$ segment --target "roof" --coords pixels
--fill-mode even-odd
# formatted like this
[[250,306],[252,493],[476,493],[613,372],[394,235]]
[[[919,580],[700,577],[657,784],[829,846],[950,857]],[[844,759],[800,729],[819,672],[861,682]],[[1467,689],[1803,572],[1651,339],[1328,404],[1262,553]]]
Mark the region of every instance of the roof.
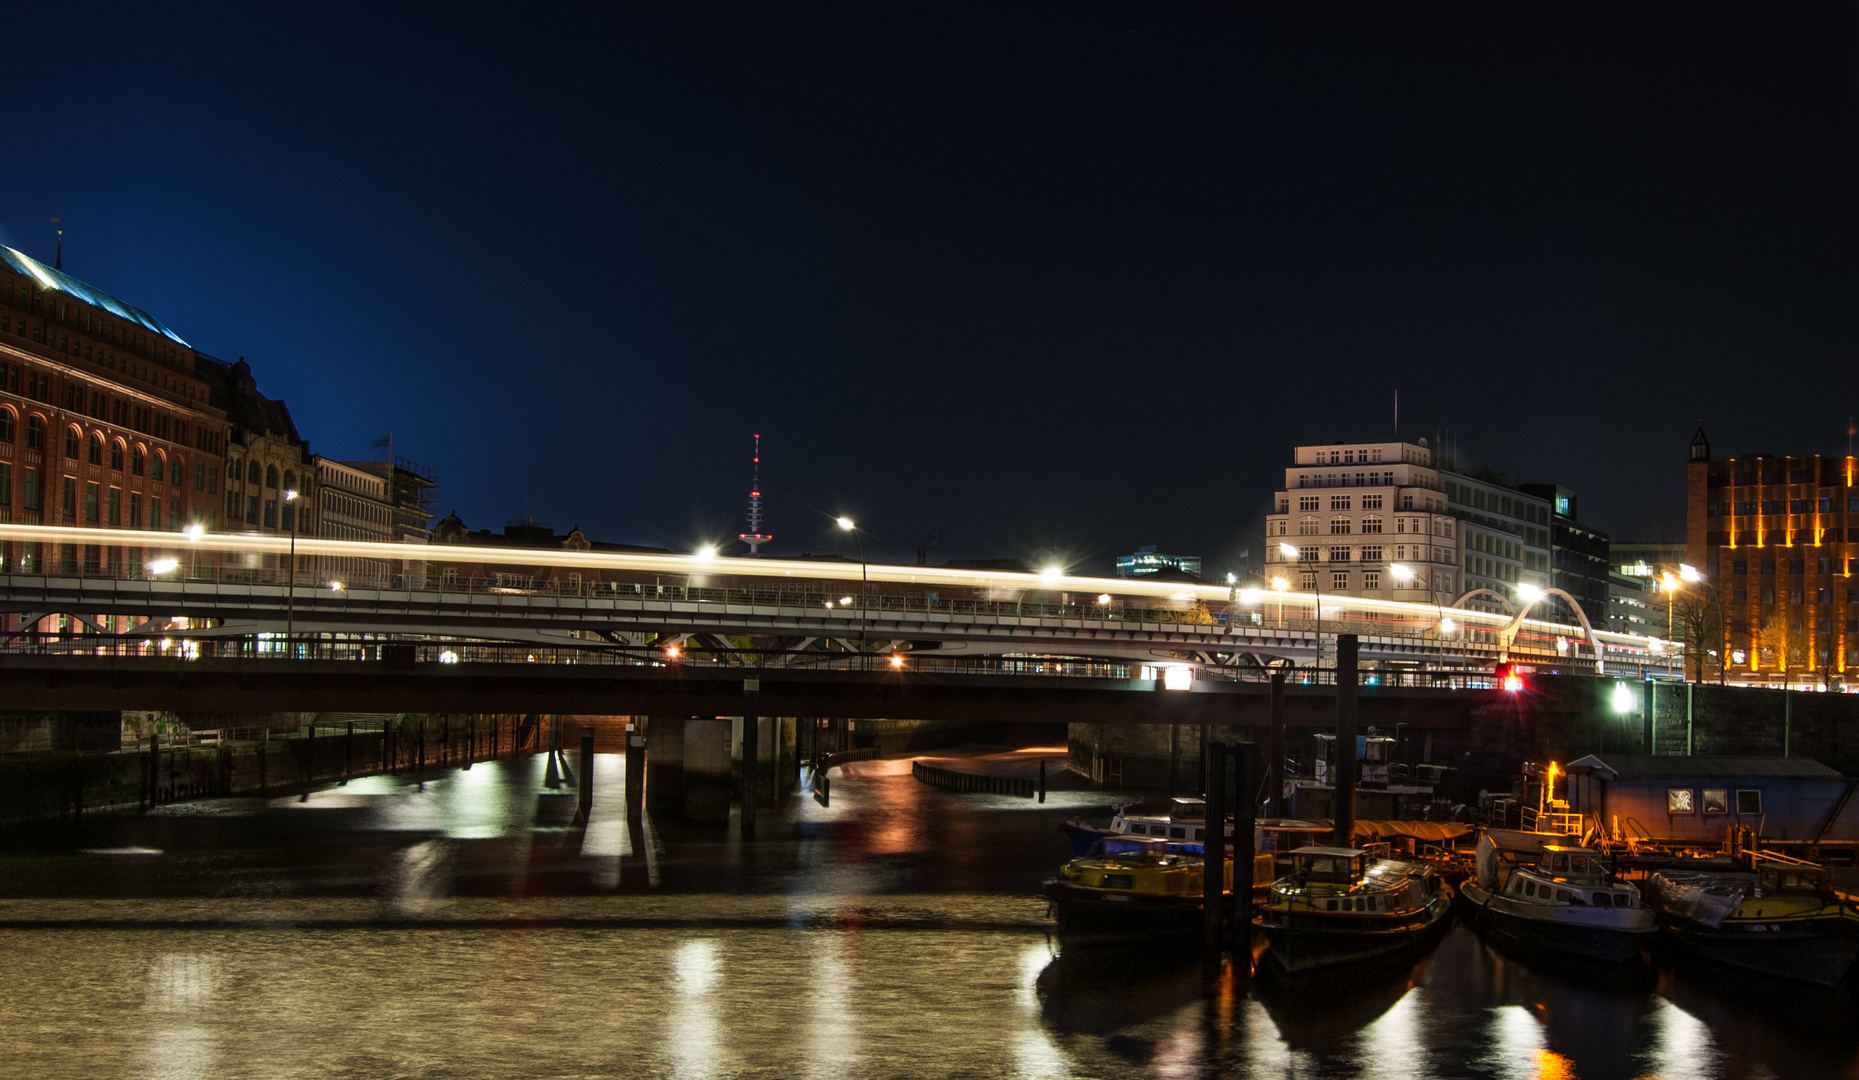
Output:
[[1583,767],[1612,773],[1615,779],[1625,781],[1685,778],[1774,778],[1828,780],[1842,780],[1841,772],[1809,758],[1780,757],[1641,755],[1588,755],[1568,764],[1567,769],[1571,771]]
[[179,335],[146,312],[9,247],[0,244],[0,263],[8,264],[14,271],[36,279],[44,290],[68,294],[84,302],[108,311],[123,319],[134,322],[183,346],[191,348]]

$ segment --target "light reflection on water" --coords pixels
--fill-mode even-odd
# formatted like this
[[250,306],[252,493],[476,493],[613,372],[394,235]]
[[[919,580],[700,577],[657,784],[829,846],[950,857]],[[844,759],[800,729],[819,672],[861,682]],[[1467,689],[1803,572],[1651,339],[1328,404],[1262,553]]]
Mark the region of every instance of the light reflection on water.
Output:
[[[665,889],[650,890],[622,816],[623,762],[596,762],[596,818],[584,839],[537,817],[558,812],[538,758],[414,780],[380,777],[235,813],[257,817],[250,831],[217,834],[214,861],[180,857],[212,815],[130,820],[116,834],[79,836],[59,859],[8,856],[0,867],[0,944],[8,976],[0,981],[1,1077],[842,1077],[1390,1077],[1619,1078],[1854,1076],[1856,1015],[1849,999],[1704,972],[1607,972],[1526,962],[1488,948],[1462,926],[1411,967],[1299,985],[1146,950],[1086,950],[1055,945],[1031,888],[1065,854],[1053,824],[1071,808],[1000,807],[932,791],[889,765],[835,779],[832,809],[794,801],[766,817],[762,839],[672,830],[662,856]],[[228,859],[264,862],[278,887],[261,901],[214,893]],[[158,855],[110,855],[138,843]],[[270,837],[281,822],[296,840]]]

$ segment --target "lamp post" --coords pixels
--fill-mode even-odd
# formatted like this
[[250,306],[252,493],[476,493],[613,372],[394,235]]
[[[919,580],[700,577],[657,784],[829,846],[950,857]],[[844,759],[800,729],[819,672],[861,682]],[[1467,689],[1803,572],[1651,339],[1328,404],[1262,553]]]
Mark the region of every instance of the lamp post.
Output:
[[292,643],[294,632],[294,583],[296,574],[295,553],[295,543],[297,532],[296,512],[293,504],[298,496],[297,490],[285,490],[284,499],[290,520],[289,575],[287,579],[287,625],[286,644],[287,652],[293,648]]
[[[1315,604],[1316,637],[1315,646],[1315,669],[1321,671],[1322,649],[1322,632],[1320,572],[1316,567],[1316,562],[1313,558],[1310,562],[1312,567],[1313,589]],[[1301,552],[1297,547],[1286,542],[1280,542],[1279,547],[1280,553],[1288,560],[1299,560]]]
[[1660,587],[1667,595],[1668,609],[1668,619],[1666,645],[1667,667],[1668,680],[1672,674],[1672,654],[1670,646],[1674,638],[1674,627],[1673,606],[1674,596],[1679,587],[1679,581],[1671,572],[1666,571],[1661,574]]
[[857,540],[861,567],[861,594],[860,598],[861,620],[859,640],[859,648],[861,659],[861,670],[865,667],[867,612],[868,575],[865,555],[862,544],[862,533],[851,519],[841,516],[836,519],[836,524],[842,529],[852,532]]
[[1278,629],[1283,630],[1283,595],[1289,584],[1288,579],[1282,576],[1273,576],[1270,582],[1270,586],[1278,595],[1277,618]]
[[[191,545],[197,545],[204,535],[204,528],[200,523],[196,522],[187,527],[185,534],[188,538]],[[189,578],[197,578],[197,547],[190,548]]]
[[[1434,599],[1439,619],[1439,646],[1442,668],[1445,660],[1444,634],[1453,626],[1450,620],[1444,616],[1443,606],[1428,574],[1425,585],[1430,597]],[[1389,565],[1390,574],[1399,581],[1411,582],[1419,578],[1418,572],[1407,564],[1396,562]]]

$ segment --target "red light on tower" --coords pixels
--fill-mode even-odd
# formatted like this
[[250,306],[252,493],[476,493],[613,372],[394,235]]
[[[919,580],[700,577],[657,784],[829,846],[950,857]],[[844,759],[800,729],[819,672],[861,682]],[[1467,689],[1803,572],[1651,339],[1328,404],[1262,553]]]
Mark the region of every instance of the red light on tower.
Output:
[[763,525],[762,494],[759,481],[759,434],[755,434],[752,461],[752,484],[747,516],[748,531],[739,534],[738,539],[748,545],[750,556],[759,555],[759,547],[772,541],[772,535],[764,532]]

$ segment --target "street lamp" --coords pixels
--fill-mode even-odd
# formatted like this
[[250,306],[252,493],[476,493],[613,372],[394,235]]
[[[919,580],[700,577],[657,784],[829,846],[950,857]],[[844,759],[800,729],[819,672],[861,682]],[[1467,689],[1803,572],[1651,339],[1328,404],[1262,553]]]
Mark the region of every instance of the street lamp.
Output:
[[[1674,624],[1673,605],[1675,593],[1680,587],[1678,579],[1669,571],[1663,571],[1660,578],[1659,587],[1666,593],[1668,604],[1667,642],[1674,641]],[[1668,679],[1672,673],[1672,654],[1669,648],[1666,652],[1667,657]]]
[[[1714,584],[1710,582],[1702,572],[1688,564],[1680,564],[1679,580],[1689,584],[1701,584],[1710,591],[1719,619],[1720,648],[1718,653],[1719,683],[1724,685],[1727,660],[1728,632],[1720,592]],[[1699,657],[1699,674],[1701,679],[1702,671],[1702,657]],[[1671,630],[1669,613],[1668,618],[1668,636]],[[1699,646],[1704,645],[1700,634]]]
[[1270,586],[1278,595],[1277,621],[1279,630],[1283,630],[1283,595],[1289,584],[1288,579],[1282,576],[1273,576],[1270,581]]
[[862,533],[851,519],[841,516],[836,519],[837,527],[852,532],[857,540],[861,567],[861,594],[860,598],[861,622],[859,641],[859,648],[861,659],[861,670],[865,666],[868,576],[867,565],[862,543]]
[[297,519],[295,509],[291,504],[297,499],[299,493],[295,490],[287,490],[283,493],[287,512],[290,518],[290,536],[289,575],[287,586],[287,624],[286,647],[290,649],[294,631],[294,583],[296,574],[295,551],[295,542],[297,535]]
[[[197,544],[202,538],[204,534],[204,528],[198,521],[187,527],[184,531],[189,540],[190,544]],[[194,549],[190,555],[190,567],[189,578],[197,578],[197,549]]]
[[[1439,619],[1439,643],[1442,669],[1445,665],[1445,635],[1452,627],[1452,621],[1444,616],[1443,609],[1438,594],[1434,589],[1429,575],[1426,585],[1430,597],[1434,599]],[[1399,581],[1410,582],[1417,580],[1419,575],[1415,569],[1407,564],[1397,562],[1390,564],[1389,570],[1392,576]]]
[[[1315,559],[1311,560],[1316,623],[1315,636],[1315,668],[1320,671],[1322,658],[1322,629],[1320,571],[1315,567]],[[1280,553],[1288,560],[1296,561],[1300,558],[1300,551],[1297,547],[1286,542],[1280,542],[1279,547]],[[1282,595],[1281,597],[1281,615],[1282,613]]]

